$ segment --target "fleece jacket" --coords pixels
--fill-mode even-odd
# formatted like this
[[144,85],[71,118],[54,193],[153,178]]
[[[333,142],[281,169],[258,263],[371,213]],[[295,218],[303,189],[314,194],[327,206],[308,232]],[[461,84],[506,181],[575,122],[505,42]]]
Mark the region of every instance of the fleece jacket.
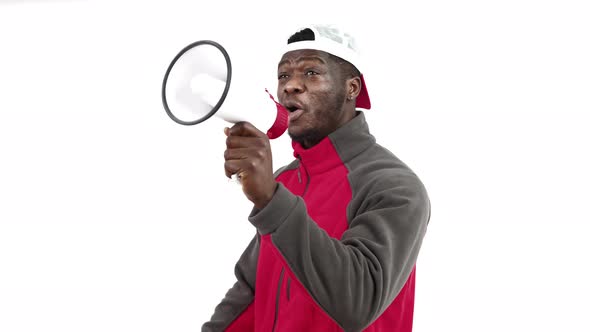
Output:
[[271,201],[261,210],[254,209],[248,219],[256,228],[257,232],[235,266],[236,282],[216,308],[211,320],[203,325],[202,331],[273,332],[329,331],[408,332],[412,331],[417,257],[430,219],[430,201],[423,183],[409,167],[388,150],[378,144],[369,130],[364,114],[360,111],[356,117],[308,150],[293,141],[295,161],[276,172],[277,189]]

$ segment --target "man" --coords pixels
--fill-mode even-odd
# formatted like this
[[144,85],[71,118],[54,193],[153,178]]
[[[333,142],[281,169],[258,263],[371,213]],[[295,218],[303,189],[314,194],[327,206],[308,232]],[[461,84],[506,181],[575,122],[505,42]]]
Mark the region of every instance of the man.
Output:
[[273,175],[271,149],[267,136],[249,123],[240,123],[226,129],[225,173],[229,177],[238,173],[246,197],[255,204],[249,220],[257,231],[255,236],[237,263],[235,270],[237,281],[217,307],[210,321],[203,325],[202,331],[373,331],[406,332],[412,329],[414,297],[415,265],[430,216],[430,205],[426,190],[417,176],[402,162],[390,152],[376,143],[368,128],[364,114],[356,108],[370,109],[370,100],[363,76],[356,67],[360,64],[352,37],[331,26],[311,26],[292,35],[278,66],[278,101],[289,110],[289,132],[296,159]]

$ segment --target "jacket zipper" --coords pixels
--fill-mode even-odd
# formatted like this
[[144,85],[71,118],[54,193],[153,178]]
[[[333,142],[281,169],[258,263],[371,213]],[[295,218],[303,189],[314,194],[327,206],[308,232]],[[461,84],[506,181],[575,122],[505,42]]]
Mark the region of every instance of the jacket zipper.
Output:
[[274,332],[276,330],[276,326],[278,317],[280,300],[281,287],[282,285],[284,274],[284,266],[281,270],[281,274],[280,275],[277,289],[276,300],[275,313],[272,331]]
[[307,177],[306,182],[305,188],[303,194],[300,196],[304,197],[308,189],[310,182],[310,176],[308,172],[300,158],[301,157],[298,157],[300,166],[298,169],[298,175],[299,183],[302,183],[301,174],[301,169],[302,167],[305,172]]
[[287,301],[290,301],[290,288],[291,280],[288,276],[287,279],[287,284],[286,293],[287,291],[286,298],[287,296]]

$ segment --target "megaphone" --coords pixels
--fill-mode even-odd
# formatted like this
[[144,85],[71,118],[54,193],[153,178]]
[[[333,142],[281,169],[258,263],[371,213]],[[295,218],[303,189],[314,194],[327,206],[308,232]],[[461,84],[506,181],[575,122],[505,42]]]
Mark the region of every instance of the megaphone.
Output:
[[182,125],[195,125],[201,123],[214,116],[218,117],[230,123],[236,123],[242,121],[250,122],[261,131],[265,132],[270,139],[278,138],[285,132],[288,126],[288,111],[274,99],[267,89],[255,86],[255,83],[237,84],[237,91],[229,88],[236,82],[240,82],[240,77],[232,77],[232,65],[229,54],[220,43],[210,40],[200,40],[185,47],[174,57],[165,74],[162,87],[162,99],[165,110],[171,119]]

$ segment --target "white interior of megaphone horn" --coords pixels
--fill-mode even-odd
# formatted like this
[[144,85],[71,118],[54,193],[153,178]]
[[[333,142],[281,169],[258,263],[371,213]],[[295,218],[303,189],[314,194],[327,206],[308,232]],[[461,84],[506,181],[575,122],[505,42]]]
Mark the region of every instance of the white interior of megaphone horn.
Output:
[[205,120],[211,116],[218,104],[223,103],[222,97],[231,80],[231,66],[227,53],[214,42],[203,41],[191,44],[181,51],[171,64],[164,85],[164,99],[168,109],[169,115],[184,124],[194,124]]
[[256,84],[247,74],[246,69],[233,66],[228,53],[220,44],[194,43],[192,47],[187,47],[171,66],[164,89],[165,97],[171,115],[185,124],[194,124],[202,122],[213,115],[231,123],[246,121],[250,122],[260,130],[266,132],[273,124],[277,116],[277,110],[275,102],[271,99],[264,86]]

